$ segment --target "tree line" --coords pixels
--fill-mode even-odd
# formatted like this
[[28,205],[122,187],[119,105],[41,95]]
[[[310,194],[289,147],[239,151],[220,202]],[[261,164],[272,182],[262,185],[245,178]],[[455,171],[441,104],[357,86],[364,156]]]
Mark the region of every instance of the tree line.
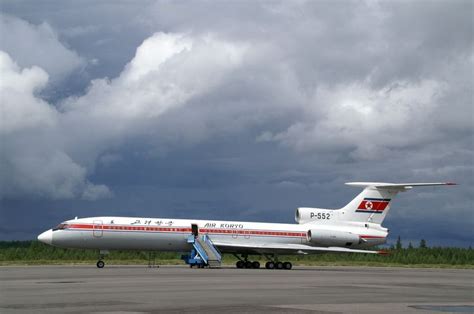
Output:
[[[285,256],[284,259],[293,261],[297,265],[382,265],[418,265],[447,266],[474,267],[474,250],[470,248],[438,247],[428,247],[425,240],[421,240],[417,248],[410,244],[404,249],[400,237],[395,245],[386,250],[388,255],[362,254],[335,254],[299,255]],[[35,264],[62,263],[76,263],[96,261],[98,257],[98,250],[72,249],[63,249],[50,246],[37,241],[0,241],[0,264],[12,264],[16,263]],[[111,251],[106,260],[112,263],[147,263],[151,252],[134,251]],[[155,259],[164,264],[179,264],[181,254],[169,252],[152,252]],[[236,259],[231,255],[225,255],[223,263],[233,263]]]

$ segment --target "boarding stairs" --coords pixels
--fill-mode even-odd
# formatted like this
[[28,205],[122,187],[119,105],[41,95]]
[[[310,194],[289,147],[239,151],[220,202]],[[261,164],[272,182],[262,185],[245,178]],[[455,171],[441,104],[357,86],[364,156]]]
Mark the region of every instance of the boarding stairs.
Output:
[[189,235],[187,242],[193,244],[193,249],[190,255],[183,256],[183,260],[192,266],[194,265],[203,266],[216,267],[220,267],[222,258],[221,254],[218,250],[213,244],[211,240],[208,235],[199,236]]

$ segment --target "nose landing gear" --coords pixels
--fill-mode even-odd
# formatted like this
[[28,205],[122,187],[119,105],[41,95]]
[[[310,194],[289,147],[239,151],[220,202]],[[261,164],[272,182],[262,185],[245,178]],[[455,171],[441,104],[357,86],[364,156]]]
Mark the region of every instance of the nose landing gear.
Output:
[[104,268],[105,264],[106,263],[102,260],[106,257],[104,256],[110,253],[109,252],[108,250],[100,250],[99,253],[98,260],[96,264],[97,268]]

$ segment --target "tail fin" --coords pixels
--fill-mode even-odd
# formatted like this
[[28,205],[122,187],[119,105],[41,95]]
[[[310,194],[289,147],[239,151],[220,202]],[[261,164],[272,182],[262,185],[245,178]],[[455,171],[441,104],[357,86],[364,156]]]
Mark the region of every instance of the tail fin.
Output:
[[349,203],[341,209],[344,215],[344,220],[348,221],[363,222],[369,222],[378,224],[382,223],[389,211],[392,199],[400,192],[403,192],[419,186],[455,185],[455,183],[404,183],[400,184],[372,182],[350,182],[346,185],[364,187],[364,190]]

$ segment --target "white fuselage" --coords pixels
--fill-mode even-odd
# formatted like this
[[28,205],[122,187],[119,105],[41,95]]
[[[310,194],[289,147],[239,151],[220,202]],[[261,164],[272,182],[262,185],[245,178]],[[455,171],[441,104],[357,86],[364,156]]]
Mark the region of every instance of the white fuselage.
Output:
[[[360,240],[356,243],[351,244],[349,248],[364,248],[385,243],[387,235],[387,230],[379,225],[347,222],[338,224],[315,223],[295,224],[200,220],[156,218],[110,217],[93,217],[66,221],[55,228],[47,231],[38,237],[42,241],[58,247],[109,250],[150,250],[184,252],[189,251],[192,245],[187,242],[187,238],[193,233],[192,225],[194,224],[199,234],[206,234],[214,241],[239,244],[260,244],[271,243],[316,245],[308,238],[308,232],[312,229],[313,239],[318,234],[313,231],[322,230],[340,231],[349,232],[359,236]],[[241,249],[223,249],[223,253],[238,253]]]

